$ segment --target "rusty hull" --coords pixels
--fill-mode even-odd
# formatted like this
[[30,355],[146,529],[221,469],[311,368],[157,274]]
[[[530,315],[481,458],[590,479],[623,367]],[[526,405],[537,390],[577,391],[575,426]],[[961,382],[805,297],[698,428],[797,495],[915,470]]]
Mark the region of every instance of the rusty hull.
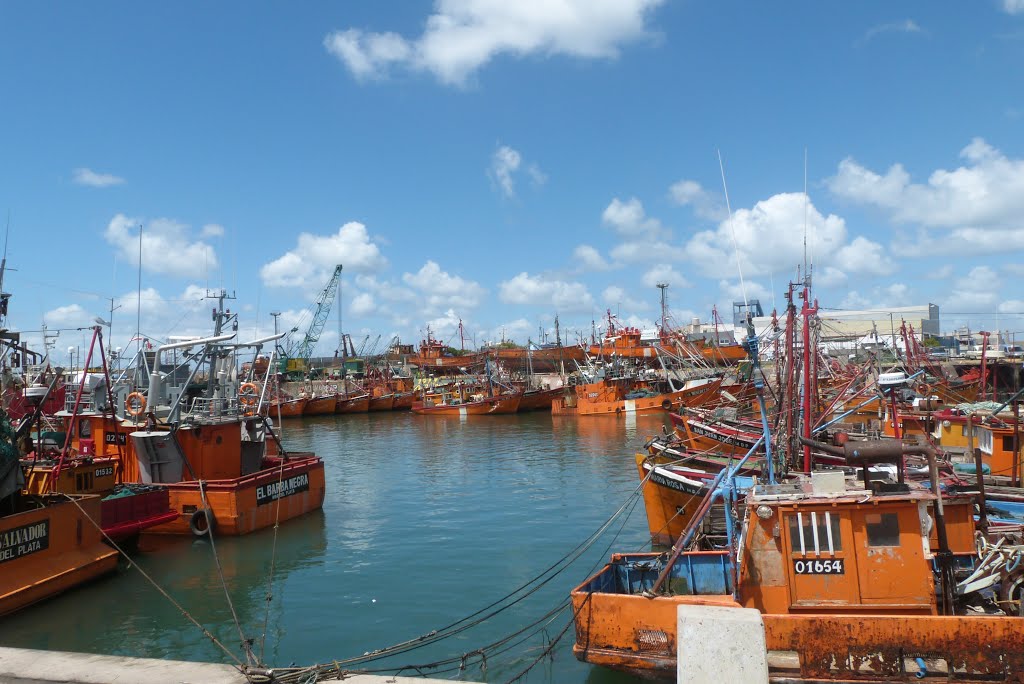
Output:
[[1013,617],[979,616],[898,616],[764,615],[766,644],[769,651],[791,651],[797,653],[800,661],[799,674],[793,681],[919,681],[915,671],[906,672],[905,660],[919,657],[928,662],[945,661],[945,667],[936,667],[934,674],[947,673],[940,678],[960,682],[1024,682],[1024,619]]

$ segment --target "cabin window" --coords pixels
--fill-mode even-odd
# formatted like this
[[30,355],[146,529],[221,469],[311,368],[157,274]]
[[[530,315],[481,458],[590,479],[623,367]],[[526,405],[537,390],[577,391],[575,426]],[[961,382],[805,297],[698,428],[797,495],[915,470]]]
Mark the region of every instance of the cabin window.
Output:
[[864,516],[868,543],[868,546],[900,546],[900,534],[898,517],[897,513],[869,513]]
[[838,516],[832,516],[830,512],[799,512],[794,515],[789,516],[790,538],[793,552],[802,555],[834,555],[836,551],[842,551],[842,544],[839,520]]
[[1012,435],[1002,436],[1002,450],[1005,452],[1013,452],[1013,443],[1014,439]]
[[81,420],[79,424],[79,436],[82,438],[87,439],[91,437],[91,422],[88,420]]

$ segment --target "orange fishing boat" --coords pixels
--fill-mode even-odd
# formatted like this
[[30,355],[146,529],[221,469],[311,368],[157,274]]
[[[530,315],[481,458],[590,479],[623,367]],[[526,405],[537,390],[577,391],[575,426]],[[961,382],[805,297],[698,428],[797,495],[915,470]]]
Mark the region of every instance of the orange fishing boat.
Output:
[[574,386],[552,401],[552,412],[559,415],[574,415],[583,416],[637,414],[663,412],[704,403],[715,397],[722,382],[722,378],[706,378],[676,391],[666,391],[668,386],[658,382],[642,381],[629,377],[607,378],[600,381]]
[[338,395],[335,406],[335,412],[340,414],[357,413],[364,413],[368,412],[370,403],[370,394],[363,394],[352,396],[342,395]]
[[336,405],[340,395],[337,395],[333,394],[312,394],[308,399],[303,409],[303,415],[307,416],[322,415],[330,415],[335,413]]
[[[62,384],[67,404],[66,408],[54,413],[51,421],[62,421],[63,432],[37,431],[38,438],[20,440],[28,453],[22,454],[22,467],[26,475],[25,493],[40,496],[55,494],[98,494],[103,496],[97,521],[105,535],[116,542],[135,536],[144,529],[167,522],[175,517],[169,506],[168,491],[158,487],[128,485],[122,482],[122,448],[128,431],[105,434],[102,427],[105,416],[116,421],[112,407],[115,403],[103,353],[101,328],[93,328],[93,336],[86,359],[87,368],[98,346],[97,356],[104,360],[104,373],[82,373]],[[17,442],[40,417],[45,409],[47,393],[36,397],[36,411],[26,418],[15,433]],[[114,453],[105,456],[97,452],[97,439],[110,442]]]
[[670,419],[675,429],[676,435],[695,451],[710,451],[731,454],[742,454],[753,448],[761,434],[760,426],[728,420],[724,414],[719,416],[717,411],[704,410],[698,407],[688,407],[687,409],[671,415]]
[[429,327],[427,333],[427,338],[421,341],[418,354],[408,357],[408,363],[412,364],[424,371],[439,373],[458,373],[461,369],[483,363],[487,354],[480,352],[463,353],[455,355],[449,354],[447,346],[441,342],[433,338]]
[[490,355],[507,369],[516,370],[527,368],[536,373],[553,372],[560,372],[564,369],[574,370],[576,362],[582,363],[586,357],[586,350],[579,346],[557,346],[549,346],[525,348],[515,347],[494,347],[487,350]]
[[392,410],[410,410],[416,399],[416,393],[412,391],[406,392],[396,392],[393,399]]
[[458,398],[438,399],[427,397],[424,401],[414,402],[411,408],[414,413],[425,415],[456,416],[509,414],[517,412],[522,394],[499,395],[487,397],[472,398],[468,401],[462,402]]
[[661,344],[660,338],[655,344],[643,343],[641,329],[628,326],[618,326],[612,313],[608,309],[607,314],[608,326],[600,342],[591,344],[588,351],[592,357],[605,359],[620,358],[643,359],[656,359],[660,350]]
[[[975,536],[974,496],[940,496],[934,451],[893,442],[840,448],[848,463],[864,469],[875,463],[897,464],[909,453],[928,453],[931,488],[900,482],[881,483],[846,479],[841,471],[820,473],[793,485],[755,485],[740,504],[745,514],[726,530],[725,550],[686,550],[715,497],[708,495],[671,554],[614,554],[610,563],[571,592],[577,635],[573,653],[581,660],[651,678],[685,678],[688,664],[677,660],[677,609],[683,606],[710,617],[700,606],[759,611],[763,625],[769,682],[910,682],[930,678],[968,682],[1023,681],[1024,657],[1019,648],[1024,630],[1024,618],[1016,617],[1024,566],[1014,560],[1020,546],[1004,553],[996,540]],[[710,646],[721,658],[731,646]],[[1008,601],[1011,611],[998,607]]]
[[309,400],[305,397],[291,398],[284,396],[280,397],[269,402],[269,412],[271,417],[291,418],[302,417],[306,405]]
[[560,386],[556,388],[527,390],[522,393],[522,397],[518,409],[519,412],[533,411],[537,410],[544,411],[550,411],[552,406],[552,402],[563,394],[563,390]]
[[691,345],[699,352],[704,359],[714,364],[721,366],[730,366],[735,365],[748,357],[748,352],[741,344],[737,343],[726,344],[722,343],[718,344],[702,342],[687,342]]
[[[642,487],[642,491],[652,543],[669,547],[679,538],[697,511],[716,475],[735,461],[729,455],[688,451],[684,448],[662,445],[655,451],[652,444],[651,453],[636,453],[635,460]],[[753,483],[753,477],[761,472],[755,467],[740,471],[737,475],[741,488],[746,489]]]
[[16,492],[3,492],[0,483],[0,508],[12,511],[0,518],[0,615],[5,615],[47,598],[51,597],[116,570],[118,553],[104,544],[96,521],[100,520],[100,498],[96,496],[70,496],[66,495],[22,496]]
[[[131,432],[122,461],[123,481],[159,485],[167,490],[175,519],[145,531],[154,534],[191,534],[203,537],[215,529],[218,534],[239,535],[262,529],[322,507],[325,493],[324,463],[315,454],[291,452],[279,448],[277,455],[268,455],[267,440],[272,438],[278,444],[259,397],[241,391],[235,355],[240,348],[260,345],[265,340],[242,344],[228,344],[235,334],[220,334],[226,322],[234,316],[217,308],[214,337],[164,345],[155,350],[155,363],[159,365],[162,352],[173,349],[200,346],[204,352],[192,356],[198,367],[209,363],[208,376],[221,378],[217,385],[209,385],[199,397],[190,394],[186,385],[165,386],[165,375],[152,374],[145,398],[129,410]],[[105,435],[127,431],[116,419],[107,418],[102,430]],[[104,437],[104,448],[110,447]]]
[[368,403],[368,411],[372,412],[385,411],[391,411],[394,405],[395,397],[394,393],[390,393],[377,396],[370,396]]

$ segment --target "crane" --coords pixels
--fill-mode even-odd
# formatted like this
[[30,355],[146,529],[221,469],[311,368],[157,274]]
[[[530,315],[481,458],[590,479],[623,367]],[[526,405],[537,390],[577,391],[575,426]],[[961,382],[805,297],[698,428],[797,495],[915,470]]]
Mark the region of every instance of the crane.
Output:
[[335,268],[327,284],[319,294],[316,301],[313,318],[303,337],[298,341],[289,346],[287,353],[286,371],[289,375],[306,373],[308,366],[308,362],[324,328],[333,303],[337,295],[342,266],[338,264]]

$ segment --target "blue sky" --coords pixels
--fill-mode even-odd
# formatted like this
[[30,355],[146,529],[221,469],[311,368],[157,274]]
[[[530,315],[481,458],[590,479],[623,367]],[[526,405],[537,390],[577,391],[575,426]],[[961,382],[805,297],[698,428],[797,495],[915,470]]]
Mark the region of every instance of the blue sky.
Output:
[[[208,287],[234,291],[245,337],[272,329],[271,311],[282,311],[282,325],[299,325],[335,263],[343,263],[343,327],[359,342],[366,336],[418,341],[427,325],[448,341],[461,317],[471,341],[533,338],[558,315],[564,329],[585,331],[610,308],[625,322],[648,326],[659,316],[657,282],[669,282],[669,304],[676,320],[709,319],[714,304],[727,315],[744,289],[770,310],[802,261],[806,220],[818,299],[824,307],[851,309],[938,303],[945,330],[961,324],[1024,332],[1024,147],[1024,0],[763,3],[650,0],[437,0],[433,2],[185,3],[3,3],[0,7],[0,209],[11,216],[5,289],[14,293],[9,325],[24,330],[63,329],[56,348],[78,344],[95,315],[107,318],[114,299],[113,344],[124,345],[137,326],[139,225],[143,235],[141,330],[154,338],[209,329]],[[337,317],[333,312],[318,351],[330,354],[337,345]],[[725,203],[718,153],[724,162],[732,219]],[[809,201],[803,199],[805,150]]]

